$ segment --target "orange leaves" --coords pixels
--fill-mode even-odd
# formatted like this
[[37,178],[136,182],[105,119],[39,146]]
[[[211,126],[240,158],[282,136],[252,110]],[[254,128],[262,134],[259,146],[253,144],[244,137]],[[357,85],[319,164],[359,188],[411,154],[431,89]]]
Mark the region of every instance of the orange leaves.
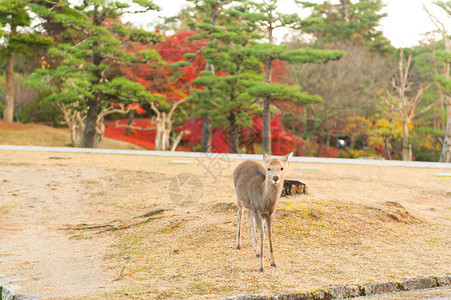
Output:
[[50,67],[50,65],[46,60],[45,56],[42,56],[40,60],[41,67],[42,69],[46,69]]

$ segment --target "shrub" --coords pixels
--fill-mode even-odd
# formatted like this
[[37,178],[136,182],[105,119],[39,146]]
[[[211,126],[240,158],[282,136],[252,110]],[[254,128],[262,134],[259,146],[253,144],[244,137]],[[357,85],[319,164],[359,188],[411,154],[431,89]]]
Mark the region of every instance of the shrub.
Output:
[[57,126],[61,124],[58,123],[60,116],[60,112],[50,103],[43,100],[48,96],[44,93],[40,93],[36,99],[28,105],[24,107],[22,114],[19,116],[19,120],[24,123],[42,123],[49,124],[53,126]]

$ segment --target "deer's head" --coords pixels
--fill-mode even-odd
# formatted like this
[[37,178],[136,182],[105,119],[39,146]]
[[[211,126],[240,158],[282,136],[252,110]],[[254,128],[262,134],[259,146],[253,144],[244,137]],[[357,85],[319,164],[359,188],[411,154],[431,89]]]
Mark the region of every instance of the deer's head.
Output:
[[285,174],[285,170],[288,165],[288,161],[291,157],[294,154],[291,152],[281,159],[276,158],[272,158],[271,156],[265,153],[263,156],[263,159],[265,164],[266,174],[266,178],[268,178],[270,182],[271,183],[276,185],[280,183],[281,182],[283,183],[284,178]]

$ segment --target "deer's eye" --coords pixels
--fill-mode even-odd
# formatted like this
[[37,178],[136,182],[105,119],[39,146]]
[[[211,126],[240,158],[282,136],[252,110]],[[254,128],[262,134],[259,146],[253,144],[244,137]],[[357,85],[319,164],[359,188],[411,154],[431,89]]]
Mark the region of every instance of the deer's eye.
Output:
[[270,171],[270,168],[267,168],[268,171]]
[[281,168],[282,172],[284,168],[282,166]]

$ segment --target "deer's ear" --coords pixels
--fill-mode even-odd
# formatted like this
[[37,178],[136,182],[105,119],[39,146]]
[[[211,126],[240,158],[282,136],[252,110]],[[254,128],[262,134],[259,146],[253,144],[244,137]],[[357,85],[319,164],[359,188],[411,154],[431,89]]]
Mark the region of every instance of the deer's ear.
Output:
[[282,159],[286,162],[284,163],[288,163],[288,160],[292,157],[293,153],[292,151],[291,153],[288,154]]
[[267,164],[271,157],[266,153],[264,153],[263,156],[263,160],[265,164]]

